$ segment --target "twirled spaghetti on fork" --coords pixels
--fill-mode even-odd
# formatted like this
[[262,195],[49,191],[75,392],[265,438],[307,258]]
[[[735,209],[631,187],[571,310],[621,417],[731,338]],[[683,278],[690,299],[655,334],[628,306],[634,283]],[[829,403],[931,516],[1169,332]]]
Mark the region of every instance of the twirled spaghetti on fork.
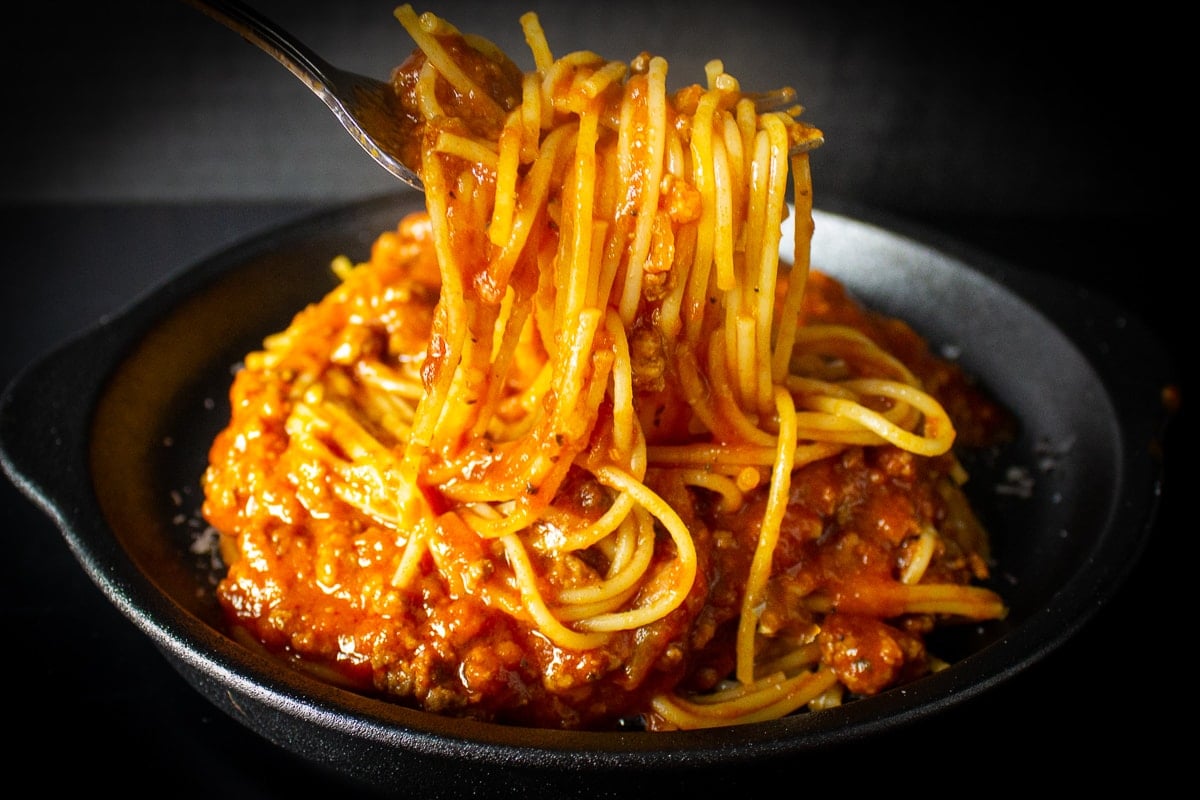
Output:
[[[545,727],[602,728],[628,723],[659,730],[733,724],[817,709],[905,682],[938,667],[924,640],[939,623],[1002,618],[1003,600],[986,587],[988,541],[960,487],[966,477],[952,449],[1005,435],[1008,417],[903,323],[866,311],[808,262],[813,228],[809,153],[823,141],[785,91],[753,95],[713,60],[702,82],[669,92],[665,59],[643,53],[626,65],[583,50],[554,57],[535,14],[520,18],[534,68],[523,72],[493,44],[403,5],[395,14],[418,48],[394,73],[400,123],[414,139],[412,157],[426,188],[426,209],[379,236],[366,263],[334,262],[341,284],[248,356],[233,385],[231,423],[215,440],[205,481],[207,518],[219,530],[229,570],[219,594],[236,627],[251,640],[357,686],[430,711]],[[795,263],[780,264],[780,243],[790,228]]]

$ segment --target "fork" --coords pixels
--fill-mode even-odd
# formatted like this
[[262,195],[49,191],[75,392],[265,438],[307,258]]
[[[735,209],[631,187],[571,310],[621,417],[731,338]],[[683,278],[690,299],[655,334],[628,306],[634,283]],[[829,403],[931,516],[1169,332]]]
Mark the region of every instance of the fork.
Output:
[[395,94],[389,83],[337,68],[323,59],[275,23],[237,0],[184,0],[270,55],[297,77],[327,105],[344,127],[372,158],[406,184],[420,191],[424,190],[420,176],[402,160],[403,142],[394,112]]

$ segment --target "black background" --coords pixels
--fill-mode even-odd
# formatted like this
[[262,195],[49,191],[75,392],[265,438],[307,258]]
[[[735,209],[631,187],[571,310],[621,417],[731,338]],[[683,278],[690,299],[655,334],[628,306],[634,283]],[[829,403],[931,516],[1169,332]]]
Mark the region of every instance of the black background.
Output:
[[[673,83],[701,81],[704,60],[719,56],[748,89],[792,85],[828,142],[813,158],[816,203],[892,214],[1019,265],[1076,280],[1116,299],[1151,325],[1175,355],[1188,401],[1187,257],[1176,254],[1180,218],[1169,178],[1183,171],[1164,94],[1174,49],[1171,17],[1141,9],[1116,16],[1013,3],[967,7],[870,3],[688,3],[451,3],[428,7],[468,31],[486,34],[527,67],[516,16],[536,7],[554,52],[585,48],[625,60],[644,48],[669,58]],[[112,4],[29,4],[7,9],[0,44],[15,85],[8,95],[0,189],[7,244],[0,304],[0,384],[7,384],[25,364],[207,254],[305,212],[388,191],[392,180],[363,154],[315,97],[276,63],[184,3],[137,0]],[[147,791],[179,796],[276,797],[351,788],[243,729],[191,689],[85,576],[51,522],[8,482],[0,482],[0,525],[7,544],[0,590],[9,733],[6,761],[20,771],[32,770],[44,788]],[[999,689],[945,716],[863,748],[830,754],[823,784],[805,768],[792,790],[889,784],[959,792],[1046,779],[1077,785],[1125,776],[1164,786],[1185,769],[1170,746],[1192,707],[1187,584],[1178,542],[1195,531],[1185,525],[1184,450],[1193,444],[1184,416],[1173,426],[1161,516],[1144,554],[1119,592],[1072,641]],[[337,65],[382,77],[410,47],[387,2],[287,3],[258,4]]]

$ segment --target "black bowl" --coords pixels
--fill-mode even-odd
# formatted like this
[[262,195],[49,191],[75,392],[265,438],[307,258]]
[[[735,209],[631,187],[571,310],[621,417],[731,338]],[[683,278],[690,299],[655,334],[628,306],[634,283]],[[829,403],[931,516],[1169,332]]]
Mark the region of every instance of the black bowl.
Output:
[[994,585],[1011,607],[1007,619],[938,636],[935,651],[954,660],[950,668],[901,688],[822,712],[724,729],[667,733],[550,731],[467,722],[419,712],[330,686],[238,644],[226,634],[213,592],[218,573],[204,545],[198,484],[212,437],[227,422],[230,371],[242,356],[334,285],[328,262],[339,253],[363,260],[373,239],[421,201],[410,194],[378,198],[314,216],[241,244],[188,270],[22,372],[0,399],[0,457],[13,483],[55,520],[85,571],[115,606],[152,639],[174,667],[211,702],[275,744],[368,785],[436,796],[453,773],[456,790],[560,798],[585,785],[588,797],[651,780],[682,789],[745,769],[784,763],[929,718],[987,692],[1044,657],[1072,636],[1117,589],[1142,552],[1157,511],[1163,468],[1161,441],[1169,416],[1160,398],[1173,369],[1160,344],[1142,323],[1105,298],[976,254],[965,255],[844,215],[817,211],[813,266],[841,279],[866,305],[906,319],[942,353],[954,356],[1021,420],[1021,435],[1012,446],[972,457],[968,493],[994,538]]

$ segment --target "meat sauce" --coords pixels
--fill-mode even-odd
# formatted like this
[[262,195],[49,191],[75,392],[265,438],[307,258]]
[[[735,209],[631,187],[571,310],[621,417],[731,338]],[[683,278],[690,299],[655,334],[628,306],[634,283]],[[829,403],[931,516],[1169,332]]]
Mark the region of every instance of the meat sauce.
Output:
[[[603,647],[577,653],[557,646],[504,610],[504,548],[447,518],[416,583],[401,591],[392,584],[404,538],[333,496],[319,463],[289,443],[288,421],[295,404],[292,381],[297,372],[315,370],[354,388],[354,365],[339,355],[346,342],[394,360],[419,358],[429,340],[437,297],[437,269],[427,245],[428,221],[417,215],[379,238],[372,254],[372,271],[297,315],[289,334],[304,337],[287,362],[238,372],[231,390],[232,419],[214,442],[204,483],[206,519],[220,532],[228,572],[218,594],[232,626],[245,641],[360,691],[437,713],[549,728],[606,729],[626,724],[655,726],[646,708],[657,693],[708,689],[729,675],[734,663],[732,641],[767,490],[755,489],[737,511],[723,511],[715,496],[648,473],[646,482],[677,510],[692,532],[699,560],[697,578],[686,602],[662,620],[636,630],[614,633]],[[938,526],[942,534],[929,574],[962,583],[987,577],[986,536],[953,486],[951,457],[921,458],[890,446],[851,449],[801,469],[794,475],[761,625],[787,641],[812,641],[851,692],[868,695],[927,671],[930,662],[922,639],[935,622],[930,615],[865,613],[885,602],[925,525]],[[979,446],[1011,435],[1012,421],[952,363],[934,356],[910,326],[863,310],[832,278],[813,272],[805,295],[804,318],[853,325],[907,363],[951,414],[964,444]],[[555,501],[556,512],[595,519],[606,509],[605,491],[584,473],[570,475]],[[569,586],[572,560],[537,555]]]

